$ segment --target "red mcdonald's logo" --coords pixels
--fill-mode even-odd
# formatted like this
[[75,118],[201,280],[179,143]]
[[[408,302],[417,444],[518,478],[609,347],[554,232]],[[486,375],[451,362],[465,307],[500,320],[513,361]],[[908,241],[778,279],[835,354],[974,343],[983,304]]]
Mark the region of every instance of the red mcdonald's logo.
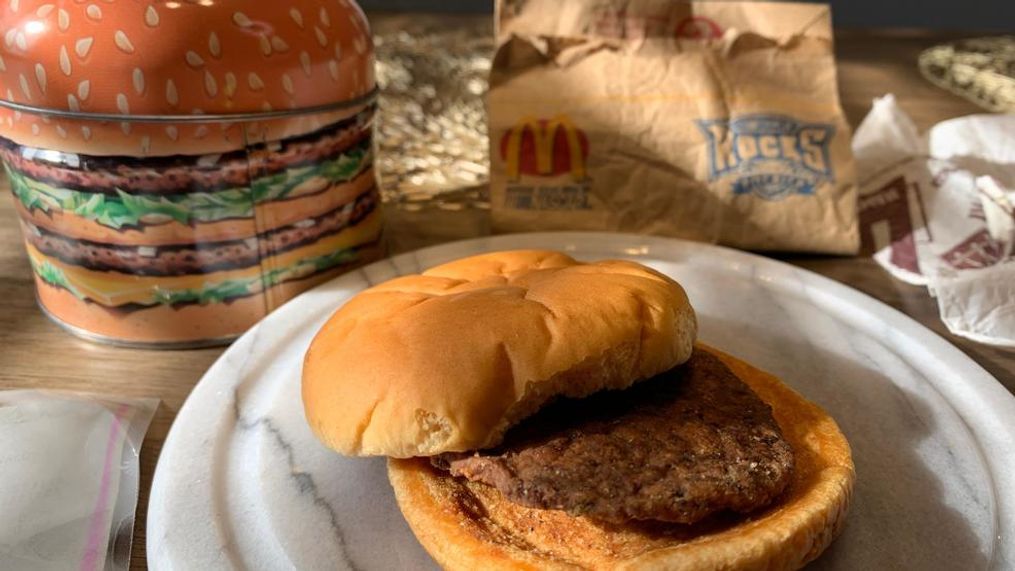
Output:
[[576,182],[586,179],[586,160],[588,156],[589,146],[585,133],[573,125],[569,118],[563,114],[550,119],[524,118],[502,136],[500,143],[500,156],[506,163],[508,178],[512,180],[518,180],[522,174],[534,176],[558,176],[569,171]]
[[723,30],[717,23],[708,18],[700,16],[691,16],[679,21],[675,29],[675,34],[678,38],[682,38],[700,40],[717,39],[723,36]]

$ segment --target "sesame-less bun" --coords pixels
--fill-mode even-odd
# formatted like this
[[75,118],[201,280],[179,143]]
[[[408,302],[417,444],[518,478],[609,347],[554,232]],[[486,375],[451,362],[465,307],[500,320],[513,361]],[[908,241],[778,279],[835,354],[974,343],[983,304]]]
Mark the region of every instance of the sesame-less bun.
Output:
[[605,527],[561,511],[528,508],[507,500],[494,488],[454,477],[431,467],[427,459],[389,460],[389,477],[402,512],[422,545],[446,570],[497,569],[647,569],[692,570],[734,569],[767,570],[798,569],[821,554],[841,530],[850,501],[855,475],[848,444],[833,419],[772,376],[717,350],[698,346],[715,354],[773,409],[774,416],[795,453],[794,477],[786,491],[774,504],[748,517],[704,525],[638,524]]
[[683,289],[669,277],[627,260],[581,263],[561,253],[546,251],[509,251],[466,258],[381,284],[359,293],[332,316],[315,337],[304,359],[302,392],[307,420],[318,437],[328,446],[346,455],[384,455],[401,458],[486,448],[500,443],[505,430],[557,395],[582,396],[607,388],[620,389],[676,366],[689,358],[696,333],[696,320]]

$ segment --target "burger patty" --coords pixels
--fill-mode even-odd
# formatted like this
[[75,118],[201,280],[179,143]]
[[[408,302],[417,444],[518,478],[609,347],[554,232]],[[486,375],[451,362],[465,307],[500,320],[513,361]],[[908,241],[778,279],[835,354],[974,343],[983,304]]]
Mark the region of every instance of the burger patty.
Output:
[[728,510],[744,513],[766,506],[782,492],[791,480],[794,462],[793,451],[783,437],[769,407],[714,355],[696,349],[688,363],[623,391],[605,391],[583,399],[560,400],[510,430],[500,448],[474,453],[443,454],[431,462],[454,475],[493,486],[511,501],[530,507],[561,510],[615,524],[631,520],[654,520],[690,524],[714,513]]
[[0,149],[7,164],[21,174],[56,187],[89,192],[115,194],[118,189],[128,193],[171,194],[214,190],[250,186],[252,177],[264,177],[291,168],[335,157],[359,143],[370,134],[364,130],[367,123],[364,114],[374,111],[372,107],[360,114],[310,134],[282,141],[277,149],[263,144],[254,146],[250,152],[241,150],[223,154],[210,164],[201,164],[201,158],[183,156],[138,158],[130,157],[97,157],[78,155],[82,165],[77,167],[25,158],[14,143],[7,141]]
[[25,239],[43,254],[54,257],[66,263],[102,271],[115,271],[138,275],[178,275],[199,274],[256,265],[263,255],[277,255],[337,233],[360,222],[377,207],[377,186],[372,186],[353,201],[315,218],[305,220],[243,240],[153,247],[121,246],[68,238],[37,227],[26,222]]

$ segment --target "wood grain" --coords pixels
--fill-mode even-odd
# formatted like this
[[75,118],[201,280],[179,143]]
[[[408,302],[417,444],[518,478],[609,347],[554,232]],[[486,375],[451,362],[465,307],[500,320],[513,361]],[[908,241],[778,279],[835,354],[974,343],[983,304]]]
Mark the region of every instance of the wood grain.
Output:
[[[131,566],[145,569],[145,520],[148,494],[155,464],[172,421],[195,383],[221,353],[222,349],[175,351],[131,350],[94,344],[72,337],[47,319],[36,307],[30,269],[21,244],[18,222],[10,199],[0,201],[0,309],[5,327],[0,328],[0,389],[64,389],[120,395],[157,397],[163,401],[146,439],[141,457],[142,481]],[[925,82],[915,69],[916,56],[922,49],[946,38],[912,33],[874,33],[853,32],[839,35],[836,44],[843,105],[854,127],[866,113],[874,96],[892,92],[921,129],[947,118],[979,112],[976,107]],[[784,260],[847,284],[901,310],[949,340],[998,378],[1010,390],[1015,391],[1015,353],[973,343],[948,334],[938,319],[936,306],[925,290],[895,281],[868,258],[838,258],[814,256],[782,256]],[[391,210],[388,214],[391,247],[394,253],[445,241],[484,234],[489,230],[483,213],[474,211],[411,213]],[[404,25],[405,17],[376,16],[374,26],[388,28]],[[441,17],[443,22],[487,27],[487,19]],[[415,22],[427,20],[414,15]]]

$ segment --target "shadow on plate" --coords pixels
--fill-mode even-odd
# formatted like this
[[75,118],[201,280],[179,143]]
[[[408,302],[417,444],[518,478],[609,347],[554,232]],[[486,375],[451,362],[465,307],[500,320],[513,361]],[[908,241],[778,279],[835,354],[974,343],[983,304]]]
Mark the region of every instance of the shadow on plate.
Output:
[[[965,478],[961,472],[987,472],[975,447],[964,450],[953,444],[958,436],[973,439],[964,425],[941,426],[928,400],[932,395],[922,395],[902,387],[880,371],[863,366],[788,335],[765,328],[699,315],[703,341],[764,368],[766,363],[782,363],[769,369],[811,400],[823,406],[834,417],[849,440],[857,473],[854,499],[843,534],[809,569],[835,570],[892,569],[976,570],[988,568],[994,536],[993,495],[989,479]],[[944,431],[967,431],[946,442],[940,441]],[[751,344],[737,343],[750,338]],[[870,358],[857,349],[861,358]],[[943,485],[949,479],[951,490]]]

